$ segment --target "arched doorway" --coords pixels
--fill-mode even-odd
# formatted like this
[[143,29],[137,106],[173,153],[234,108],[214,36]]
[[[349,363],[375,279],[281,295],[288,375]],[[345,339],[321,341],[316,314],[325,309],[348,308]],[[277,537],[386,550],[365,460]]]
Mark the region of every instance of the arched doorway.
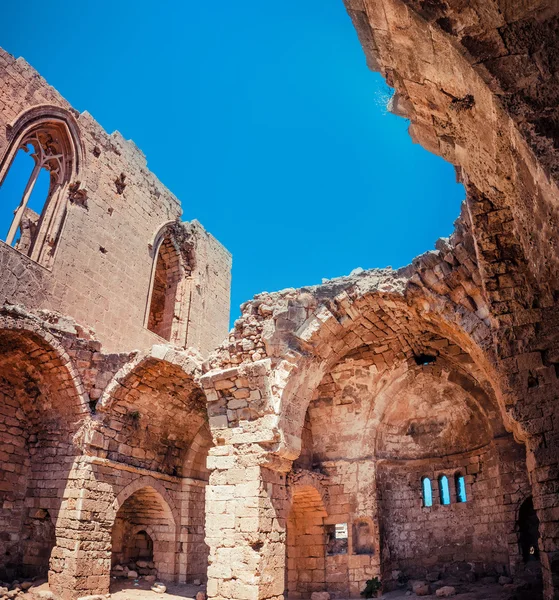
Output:
[[287,522],[287,580],[286,584],[287,594],[290,599],[297,598],[310,598],[312,593],[316,591],[324,591],[326,587],[326,557],[327,541],[324,520],[327,514],[322,497],[317,488],[310,485],[300,485],[292,488],[292,503]]
[[149,485],[137,490],[125,499],[118,509],[112,531],[112,551],[111,562],[114,575],[128,576],[129,571],[133,571],[139,576],[155,576],[166,581],[174,581],[176,577],[176,522],[169,505],[157,490]]
[[518,539],[521,553],[524,563],[535,561],[539,561],[539,550],[538,546],[539,536],[539,520],[533,505],[533,500],[530,495],[521,505],[519,511],[517,524],[518,532]]

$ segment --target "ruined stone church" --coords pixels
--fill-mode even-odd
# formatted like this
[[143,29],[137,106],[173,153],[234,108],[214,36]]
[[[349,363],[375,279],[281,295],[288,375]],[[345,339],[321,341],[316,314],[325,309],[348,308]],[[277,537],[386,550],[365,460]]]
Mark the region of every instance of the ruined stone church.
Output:
[[[0,247],[0,581],[47,576],[52,593],[65,600],[107,592],[116,567],[144,560],[159,580],[179,583],[204,582],[209,599],[270,600],[309,598],[313,592],[328,592],[332,598],[357,598],[371,580],[388,592],[416,579],[433,583],[447,576],[468,582],[494,577],[512,581],[532,563],[539,564],[544,600],[559,599],[559,6],[547,0],[345,0],[371,69],[380,72],[395,90],[389,109],[409,120],[412,139],[452,163],[468,194],[453,234],[404,268],[363,271],[313,287],[261,294],[242,306],[242,315],[228,334],[231,255],[198,221],[182,223],[180,202],[150,173],[140,149],[117,133],[107,134],[87,112],[79,114],[23,60],[0,51],[0,182],[5,180],[19,152],[31,154],[35,164],[22,197],[13,198],[14,220]],[[28,204],[32,189],[44,170],[49,176],[48,196],[40,212]]]

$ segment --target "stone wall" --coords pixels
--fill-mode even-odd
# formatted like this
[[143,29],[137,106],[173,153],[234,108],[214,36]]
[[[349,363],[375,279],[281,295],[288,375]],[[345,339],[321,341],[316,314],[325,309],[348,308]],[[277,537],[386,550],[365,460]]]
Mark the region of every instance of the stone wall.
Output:
[[[68,153],[72,166],[71,174],[60,191],[64,212],[46,258],[31,258],[0,242],[0,295],[14,304],[21,303],[30,309],[50,309],[72,317],[83,326],[92,328],[108,351],[130,351],[161,342],[161,338],[147,329],[147,317],[152,275],[156,258],[158,236],[165,227],[179,219],[182,211],[178,200],[148,171],[145,157],[133,142],[125,140],[117,131],[109,136],[87,112],[79,114],[22,59],[16,59],[0,50],[0,180],[5,176],[21,136],[25,131],[42,123],[57,122],[68,134]],[[180,301],[182,305],[180,336],[173,341],[179,346],[196,348],[206,354],[225,338],[228,329],[231,256],[197,221],[179,227],[183,246],[191,253],[183,274],[185,284]],[[14,202],[14,211],[19,202],[18,197]]]
[[[89,592],[108,592],[111,563],[124,559],[122,541],[145,530],[152,539],[154,568],[161,579],[169,581],[205,581],[208,549],[204,542],[206,470],[204,461],[212,444],[201,390],[193,380],[200,369],[201,357],[194,351],[181,351],[169,345],[159,345],[144,353],[104,354],[98,340],[77,335],[85,332],[71,321],[43,311],[40,316],[13,306],[0,308],[0,361],[2,460],[0,475],[1,520],[6,524],[0,542],[3,548],[1,568],[3,579],[48,574],[52,590],[63,598],[73,598]],[[130,401],[136,413],[130,424],[129,412],[118,409]]]
[[[516,523],[516,507],[529,491],[523,449],[510,438],[501,438],[489,447],[465,454],[430,461],[381,461],[378,466],[377,486],[380,513],[383,580],[397,584],[406,579],[437,579],[442,571],[465,581],[486,575],[508,575],[518,558],[518,545],[509,546],[509,536],[514,535]],[[465,477],[467,502],[457,502],[454,476],[459,473]],[[450,488],[450,504],[442,505],[437,478],[447,475]],[[422,481],[423,477],[429,477],[432,488],[433,507],[423,506]]]
[[[4,557],[0,569],[43,569],[51,543],[49,581],[63,599],[108,591],[111,563],[121,559],[123,538],[144,531],[152,539],[154,565],[161,577],[182,581],[207,577],[210,599],[281,600],[285,591],[298,598],[326,588],[336,596],[356,596],[370,577],[379,577],[386,589],[418,574],[442,571],[473,577],[491,571],[515,573],[521,566],[516,526],[520,504],[531,496],[539,521],[539,547],[546,600],[559,597],[558,327],[559,257],[557,250],[557,148],[552,142],[557,114],[555,46],[557,11],[537,0],[529,4],[346,0],[369,62],[395,89],[391,110],[410,119],[411,137],[454,164],[468,194],[454,233],[404,268],[363,271],[313,287],[260,294],[246,304],[225,342],[202,364],[202,357],[225,337],[228,315],[230,255],[197,223],[181,224],[179,202],[150,174],[140,150],[117,134],[107,135],[87,113],[78,114],[23,61],[0,53],[0,178],[27,134],[41,134],[40,148],[60,148],[65,169],[37,226],[27,212],[26,238],[16,248],[0,244],[0,291],[8,301],[0,310],[1,450],[7,457],[0,471],[1,519],[12,527],[0,540],[3,549],[14,548],[15,566]],[[466,479],[467,502],[422,507],[420,493],[421,477],[452,476],[459,469]],[[166,275],[165,289],[176,289],[176,302],[161,306],[157,262],[162,247],[173,254],[180,282]],[[167,327],[153,334],[148,313],[154,293]]]

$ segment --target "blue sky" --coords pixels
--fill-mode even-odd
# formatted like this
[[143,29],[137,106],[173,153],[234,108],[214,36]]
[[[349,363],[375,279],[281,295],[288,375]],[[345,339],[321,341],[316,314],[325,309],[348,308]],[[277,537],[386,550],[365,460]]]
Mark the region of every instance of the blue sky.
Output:
[[148,166],[182,202],[185,220],[197,219],[233,253],[232,318],[239,314],[238,306],[258,292],[321,283],[321,279],[345,275],[357,267],[405,266],[416,255],[433,248],[436,238],[450,235],[465,191],[456,183],[453,167],[411,142],[405,120],[387,113],[385,106],[391,92],[379,74],[370,72],[342,0],[284,0],[279,3],[221,0],[211,2],[124,0],[104,1],[60,0],[53,6],[34,0],[23,3],[9,2],[3,9],[4,24],[0,44],[15,56],[22,56],[80,111],[87,110],[110,132],[116,129],[139,146],[148,158]]

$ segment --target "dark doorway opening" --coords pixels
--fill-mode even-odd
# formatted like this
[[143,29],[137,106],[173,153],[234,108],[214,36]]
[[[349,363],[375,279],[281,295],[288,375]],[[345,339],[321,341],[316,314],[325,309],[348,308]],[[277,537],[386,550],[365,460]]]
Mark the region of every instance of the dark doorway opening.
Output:
[[539,561],[539,551],[538,547],[539,533],[539,520],[533,505],[533,500],[531,496],[522,503],[519,511],[518,524],[519,540],[520,548],[524,562],[535,561]]

